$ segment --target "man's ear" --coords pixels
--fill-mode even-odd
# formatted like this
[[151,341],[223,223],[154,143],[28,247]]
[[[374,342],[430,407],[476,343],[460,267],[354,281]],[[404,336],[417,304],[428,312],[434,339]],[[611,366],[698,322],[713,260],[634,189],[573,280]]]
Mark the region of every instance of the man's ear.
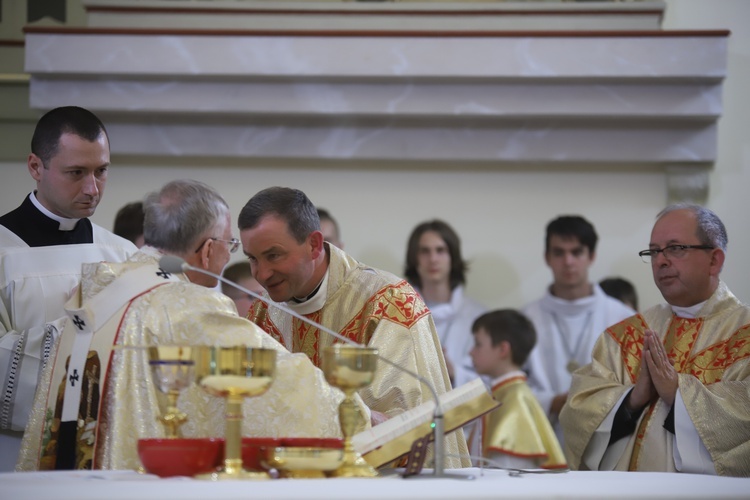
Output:
[[720,248],[716,248],[711,251],[710,271],[711,276],[715,276],[718,277],[723,267],[725,259],[725,252]]
[[311,256],[313,260],[317,259],[321,254],[325,254],[324,239],[321,231],[314,231],[308,236],[308,241],[310,245],[311,251]]
[[41,171],[44,167],[43,163],[37,155],[30,153],[27,160],[27,166],[29,171],[31,175],[37,182],[41,181]]
[[215,243],[215,241],[211,239],[207,239],[201,247],[200,251],[196,254],[194,254],[195,259],[189,259],[194,261],[194,263],[189,263],[194,266],[200,268],[204,270],[208,270],[209,266],[210,258],[211,254],[215,249],[212,248]]

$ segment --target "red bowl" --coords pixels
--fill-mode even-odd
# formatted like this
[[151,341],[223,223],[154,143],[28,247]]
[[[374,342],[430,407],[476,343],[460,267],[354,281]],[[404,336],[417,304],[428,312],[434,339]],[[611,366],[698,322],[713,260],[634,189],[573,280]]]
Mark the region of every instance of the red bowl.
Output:
[[322,448],[343,448],[343,439],[339,438],[302,437],[282,437],[280,445],[284,447],[299,447]]
[[213,472],[223,448],[223,440],[215,438],[178,438],[172,439],[158,438],[140,439],[138,443],[138,452],[142,465],[148,473],[155,474],[161,477],[184,476],[192,476],[203,473]]
[[265,457],[267,448],[274,448],[281,445],[281,439],[270,437],[243,437],[242,442],[241,453],[243,461],[243,467],[248,470],[255,471],[263,471],[267,469],[263,466],[261,462]]

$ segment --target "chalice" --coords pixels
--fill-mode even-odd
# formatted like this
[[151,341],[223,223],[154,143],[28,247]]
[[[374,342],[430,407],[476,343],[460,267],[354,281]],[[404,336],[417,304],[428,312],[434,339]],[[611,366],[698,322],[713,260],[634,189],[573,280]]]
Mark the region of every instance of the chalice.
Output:
[[335,344],[324,349],[323,356],[323,371],[329,384],[342,390],[345,396],[339,407],[339,417],[343,438],[344,452],[341,466],[330,474],[336,477],[375,477],[379,474],[355,450],[352,441],[360,415],[360,411],[354,399],[354,395],[357,390],[367,386],[373,382],[378,356],[378,349],[339,344]]
[[167,410],[157,419],[164,425],[166,437],[172,439],[181,437],[180,426],[187,421],[187,415],[176,407],[180,391],[189,386],[195,378],[194,363],[192,356],[192,348],[185,346],[153,346],[148,348],[149,362],[153,376],[154,383],[158,390],[167,395]]
[[242,406],[245,397],[257,396],[266,392],[271,384],[274,376],[276,361],[276,351],[271,349],[253,348],[241,345],[226,347],[213,347],[205,346],[198,348],[194,357],[196,364],[196,379],[203,390],[212,395],[222,397],[226,400],[225,457],[222,469],[218,472],[198,477],[215,480],[222,479],[269,479],[268,473],[244,470],[241,452],[243,411]]

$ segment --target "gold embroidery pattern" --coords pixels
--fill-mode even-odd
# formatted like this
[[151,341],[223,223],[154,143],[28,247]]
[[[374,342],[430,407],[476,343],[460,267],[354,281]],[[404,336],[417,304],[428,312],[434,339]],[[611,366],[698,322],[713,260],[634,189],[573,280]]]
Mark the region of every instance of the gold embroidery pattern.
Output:
[[607,329],[607,333],[619,344],[624,367],[626,368],[631,382],[635,383],[641,362],[641,354],[643,349],[644,339],[644,333],[648,326],[643,317],[639,313],[637,315],[628,320],[616,324]]
[[[673,365],[678,372],[683,372],[691,349],[703,323],[703,319],[690,319],[673,316],[663,342],[668,356]],[[657,402],[653,401],[649,406],[646,414],[641,421],[637,430],[636,437],[629,467],[631,471],[638,470],[638,462],[644,438]],[[643,346],[643,336],[640,337],[640,345],[641,351]],[[635,377],[631,374],[631,380],[635,383]],[[644,321],[644,328],[648,328]]]
[[[295,318],[293,322],[293,347],[292,352],[303,352],[308,356],[315,366],[320,367],[322,361],[319,349],[319,345],[320,331],[315,327]],[[321,316],[321,310],[304,316],[314,322],[320,324]]]
[[725,369],[740,360],[745,358],[750,357],[750,325],[746,325],[738,330],[728,339],[722,342],[712,345],[698,353],[692,359],[690,365],[690,373],[697,378],[705,385],[720,382],[723,376]]
[[376,324],[380,320],[386,320],[410,328],[423,317],[429,313],[429,309],[419,295],[407,285],[405,280],[396,284],[387,286],[371,297],[360,311],[340,332],[344,336],[362,344],[368,344],[374,328],[364,328],[368,325]]
[[634,471],[638,470],[638,460],[639,458],[643,440],[645,436],[648,425],[656,404],[651,404],[646,411],[647,411],[638,428],[629,466],[628,471]]
[[703,325],[703,318],[690,319],[673,316],[673,317],[664,340],[664,346],[669,358],[676,370],[680,373],[686,373],[689,366],[689,358],[690,352],[694,344]]
[[[410,328],[430,311],[418,294],[403,280],[398,283],[384,287],[369,299],[358,313],[339,333],[356,342],[367,345],[370,340],[378,322],[382,319]],[[295,319],[293,325],[293,339],[292,352],[304,352],[316,366],[320,366],[322,361],[319,351],[320,343],[320,333],[317,328]],[[251,308],[248,318],[287,348],[281,333],[268,316],[267,305],[261,301],[256,301]],[[305,316],[316,322],[321,323],[321,310]]]
[[[677,371],[682,373],[685,368],[688,356],[703,323],[703,319],[689,319],[673,316],[664,339],[664,346],[670,360]],[[641,421],[638,428],[630,463],[629,470],[637,470],[639,457],[645,435],[657,401],[653,401],[649,406],[646,414]],[[640,332],[640,351],[643,346],[643,332]],[[636,378],[633,374],[637,375],[637,370],[631,373],[631,380],[634,384]],[[643,322],[644,330],[648,326]]]

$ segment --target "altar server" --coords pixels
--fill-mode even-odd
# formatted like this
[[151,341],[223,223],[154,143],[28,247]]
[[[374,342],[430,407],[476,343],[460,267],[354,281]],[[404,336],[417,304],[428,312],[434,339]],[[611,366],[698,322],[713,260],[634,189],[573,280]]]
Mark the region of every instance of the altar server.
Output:
[[89,221],[102,199],[110,166],[110,148],[108,134],[103,124],[93,113],[80,107],[68,106],[51,110],[42,116],[35,127],[26,167],[37,185],[19,207],[0,217],[0,379],[3,383],[0,401],[0,471],[13,470],[31,407],[40,372],[67,318],[62,308],[80,279],[82,262],[122,261],[138,249],[131,243]]

